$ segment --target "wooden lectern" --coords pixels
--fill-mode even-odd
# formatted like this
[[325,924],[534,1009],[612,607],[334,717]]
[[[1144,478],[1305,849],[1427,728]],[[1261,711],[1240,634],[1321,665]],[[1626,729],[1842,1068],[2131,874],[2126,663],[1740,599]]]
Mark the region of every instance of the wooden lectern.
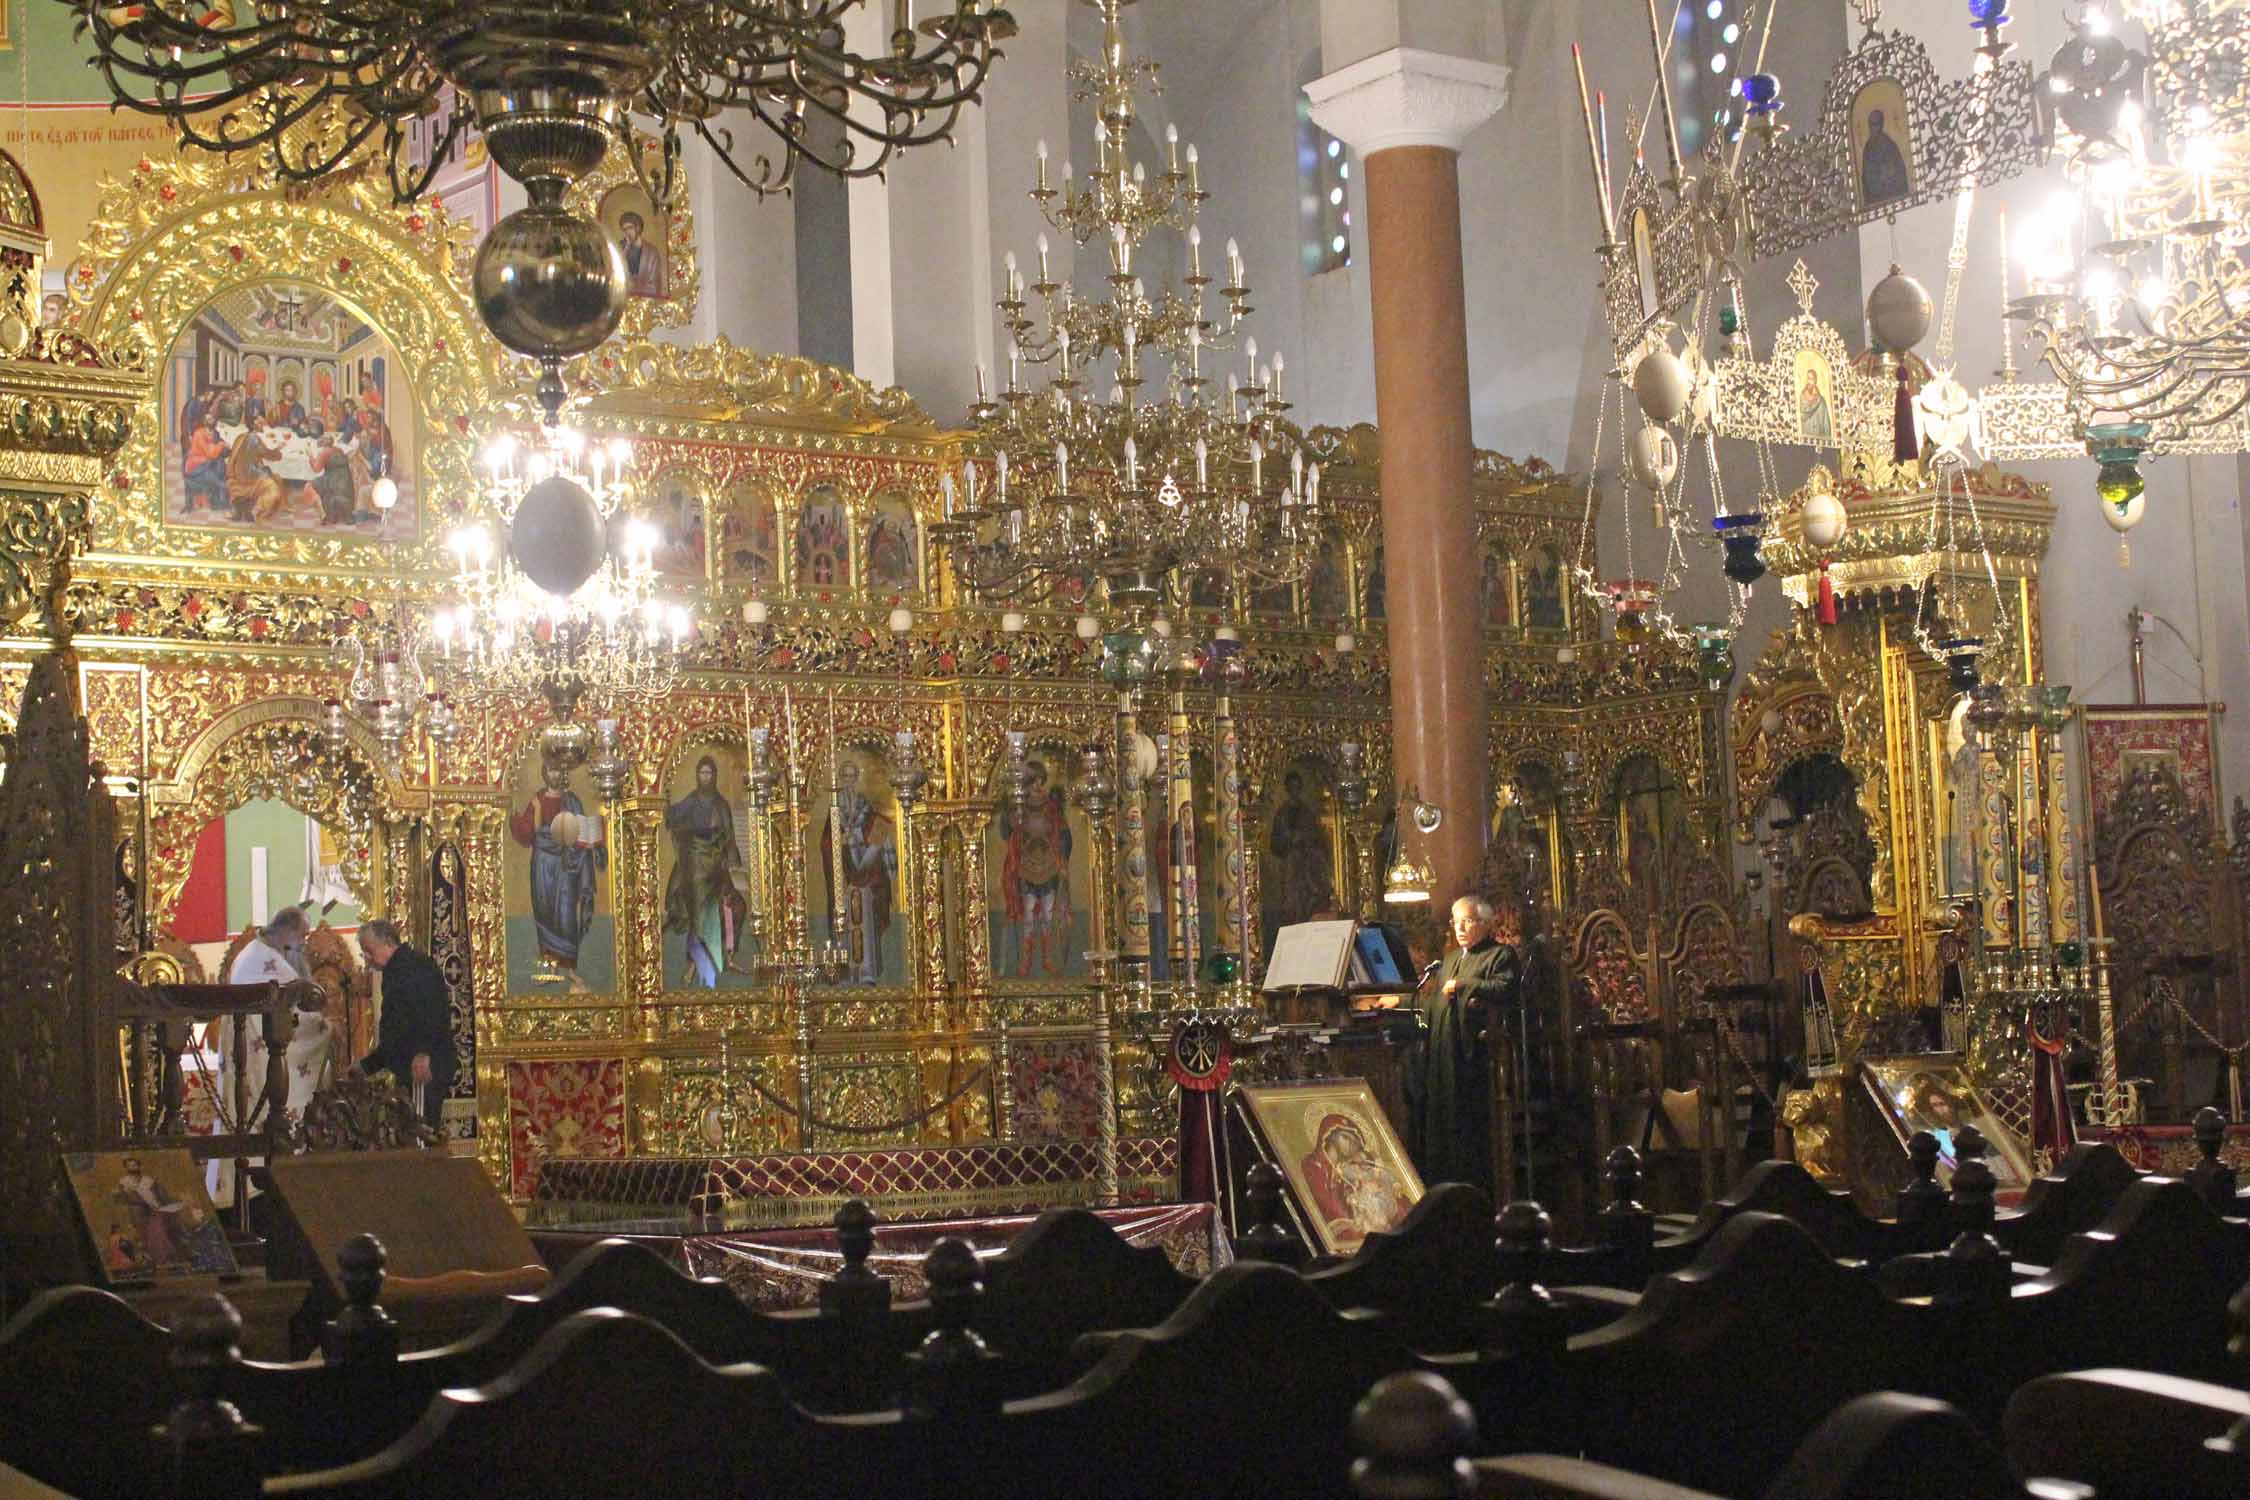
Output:
[[1350,920],[1301,923],[1282,928],[1276,935],[1262,988],[1275,1026],[1313,1029],[1325,1045],[1331,1075],[1365,1079],[1401,1139],[1411,1139],[1411,1118],[1406,1096],[1406,1058],[1425,1024],[1413,1003],[1416,987],[1411,957],[1402,936],[1393,928]]

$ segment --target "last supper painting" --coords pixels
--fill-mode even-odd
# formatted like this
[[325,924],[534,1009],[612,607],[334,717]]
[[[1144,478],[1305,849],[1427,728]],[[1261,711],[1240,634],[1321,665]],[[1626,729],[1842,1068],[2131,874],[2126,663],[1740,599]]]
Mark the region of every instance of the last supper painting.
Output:
[[228,289],[199,310],[176,339],[163,368],[161,400],[165,519],[172,524],[405,541],[416,533],[414,407],[396,352],[385,337],[332,291],[293,282],[262,282]]

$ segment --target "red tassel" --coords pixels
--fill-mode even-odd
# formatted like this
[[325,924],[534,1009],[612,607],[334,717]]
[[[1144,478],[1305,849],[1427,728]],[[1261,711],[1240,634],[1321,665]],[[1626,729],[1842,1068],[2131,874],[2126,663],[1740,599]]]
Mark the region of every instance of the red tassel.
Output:
[[1821,625],[1834,625],[1839,621],[1834,591],[1831,582],[1826,559],[1821,564],[1818,580],[1816,618]]
[[1903,463],[1915,460],[1919,455],[1919,445],[1915,429],[1912,396],[1909,385],[1909,375],[1905,357],[1902,353],[1898,358],[1898,383],[1894,408],[1894,461]]

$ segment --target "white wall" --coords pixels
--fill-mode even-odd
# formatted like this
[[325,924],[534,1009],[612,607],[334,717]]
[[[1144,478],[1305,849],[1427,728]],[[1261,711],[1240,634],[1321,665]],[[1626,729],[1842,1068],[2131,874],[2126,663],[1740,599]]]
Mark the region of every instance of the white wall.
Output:
[[[795,352],[799,342],[798,333],[794,198],[780,194],[761,199],[729,171],[709,145],[692,135],[683,141],[681,169],[685,175],[696,222],[701,292],[687,325],[657,335],[667,341],[693,345],[723,335],[735,343],[757,350]],[[737,139],[751,147],[745,154],[754,157],[759,143],[746,131]]]

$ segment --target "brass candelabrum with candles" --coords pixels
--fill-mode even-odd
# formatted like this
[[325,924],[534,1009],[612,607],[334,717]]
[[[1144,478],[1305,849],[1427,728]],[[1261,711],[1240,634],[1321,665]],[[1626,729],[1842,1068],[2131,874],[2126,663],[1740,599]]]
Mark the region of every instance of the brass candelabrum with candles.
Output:
[[2011,1048],[2025,1027],[2054,1038],[2092,1019],[2104,1052],[2102,1104],[2105,1112],[2116,1108],[2114,1039],[2106,942],[2086,943],[2079,922],[2091,895],[2079,887],[2087,862],[2072,855],[2055,785],[2062,768],[2054,741],[2076,713],[2067,685],[1985,683],[1972,690],[1966,720],[1993,763],[2000,795],[1981,799],[1980,823],[1998,814],[1998,827],[1981,828],[1976,848],[1996,851],[2001,866],[1975,882],[2006,904],[2005,941],[1978,945],[1975,1007],[1997,1017],[2000,1035],[1987,1042],[1972,1025],[1961,1040],[1969,1047],[1996,1043]]
[[[813,1112],[814,985],[840,982],[849,969],[849,951],[834,939],[833,924],[828,938],[817,946],[810,941],[806,899],[801,891],[796,899],[787,901],[780,944],[762,949],[758,965],[759,978],[777,986],[792,1024],[798,1089],[797,1111],[801,1128],[808,1139]],[[785,801],[778,811],[785,827],[781,842],[793,852],[798,869],[809,869],[805,799],[807,785],[801,757],[797,753],[798,739],[793,697],[785,690]],[[831,866],[832,891],[841,885],[839,869]],[[831,771],[831,803],[836,799]]]
[[[1007,342],[1005,384],[993,395],[979,366],[971,419],[994,454],[992,484],[981,497],[974,472],[964,480],[965,506],[951,492],[932,539],[949,552],[957,575],[983,594],[1047,591],[1063,580],[1089,575],[1105,579],[1113,606],[1185,601],[1194,580],[1254,579],[1270,585],[1302,579],[1335,529],[1282,392],[1286,362],[1276,353],[1264,364],[1245,324],[1251,294],[1238,246],[1227,244],[1223,281],[1206,271],[1198,219],[1206,199],[1195,148],[1167,129],[1167,162],[1154,175],[1130,157],[1138,87],[1155,79],[1155,65],[1127,57],[1120,17],[1123,0],[1089,0],[1100,13],[1105,38],[1098,60],[1069,68],[1078,96],[1093,104],[1096,160],[1083,180],[1065,162],[1059,188],[1051,183],[1046,145],[1040,142],[1031,197],[1051,226],[1107,265],[1087,292],[1053,266],[1046,235],[1036,241],[1035,319],[1015,254],[1006,255],[997,310]],[[1134,262],[1144,239],[1162,230],[1185,238],[1181,287],[1149,289]],[[1240,346],[1241,365],[1219,396],[1205,356]],[[1043,390],[1025,386],[1026,364],[1050,370]],[[1222,308],[1206,305],[1215,281]]]

